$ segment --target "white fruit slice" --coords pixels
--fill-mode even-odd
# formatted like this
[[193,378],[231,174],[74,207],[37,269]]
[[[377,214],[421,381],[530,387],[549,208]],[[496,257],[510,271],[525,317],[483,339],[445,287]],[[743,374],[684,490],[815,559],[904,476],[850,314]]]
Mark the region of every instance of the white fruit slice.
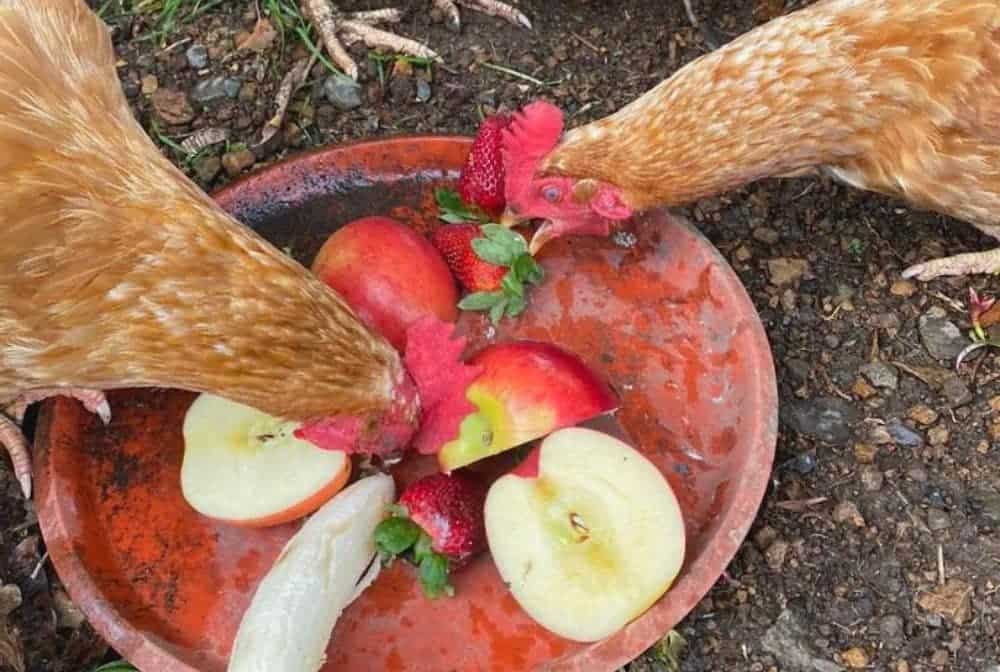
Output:
[[489,548],[495,564],[520,606],[543,627],[567,639],[589,643],[607,637],[643,613],[666,592],[682,567],[685,550],[685,534],[682,516],[676,497],[663,475],[646,457],[620,440],[600,432],[576,427],[559,430],[549,435],[536,450],[537,472],[506,473],[490,487],[485,506],[485,519]]
[[374,543],[374,529],[386,514],[395,494],[393,478],[385,474],[376,474],[360,480],[346,488],[312,515],[289,541],[259,585],[236,634],[227,672],[314,672],[322,666],[333,629],[342,612],[376,577],[380,567]]
[[250,526],[275,525],[299,518],[316,510],[338,492],[347,481],[351,471],[351,461],[344,452],[323,450],[292,435],[299,423],[283,421],[242,404],[209,394],[202,394],[190,406],[183,423],[184,453],[181,471],[182,494],[193,508],[204,515],[236,524]]

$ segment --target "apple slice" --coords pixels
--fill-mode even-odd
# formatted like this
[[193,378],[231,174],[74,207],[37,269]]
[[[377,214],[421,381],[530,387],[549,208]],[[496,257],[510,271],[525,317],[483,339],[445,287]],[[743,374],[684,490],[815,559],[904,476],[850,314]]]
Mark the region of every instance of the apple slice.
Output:
[[188,409],[183,424],[184,452],[181,470],[182,495],[193,508],[203,515],[237,525],[259,527],[281,524],[312,513],[342,489],[351,473],[351,462],[346,452],[324,450],[307,441],[295,438],[293,432],[301,423],[284,421],[239,403],[212,394],[201,394]]
[[552,432],[515,470],[499,478],[489,489],[485,506],[485,522],[489,549],[497,568],[517,602],[539,624],[561,637],[580,642],[594,642],[614,633],[648,609],[668,590],[681,568],[685,552],[685,529],[677,499],[663,475],[646,457],[622,441],[601,432],[575,427]]
[[516,341],[487,347],[471,359],[467,364],[482,371],[466,389],[465,397],[473,409],[460,420],[457,433],[441,447],[437,457],[442,470],[448,472],[539,438],[559,428],[571,426],[616,409],[618,401],[608,386],[575,355],[550,343],[530,341]]

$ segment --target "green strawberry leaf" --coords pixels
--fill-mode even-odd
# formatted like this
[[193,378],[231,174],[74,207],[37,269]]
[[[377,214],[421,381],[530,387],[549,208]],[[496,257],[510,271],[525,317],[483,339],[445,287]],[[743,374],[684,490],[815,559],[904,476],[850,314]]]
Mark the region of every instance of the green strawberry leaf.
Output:
[[432,541],[429,535],[422,530],[413,548],[413,562],[419,566],[425,558],[434,553],[432,549]]
[[440,554],[432,552],[421,559],[419,566],[419,574],[421,584],[426,595],[431,599],[435,599],[443,595],[454,596],[454,588],[448,583],[449,563],[447,558]]
[[537,285],[541,282],[544,276],[543,270],[529,253],[523,253],[514,260],[512,267],[518,278],[523,282]]
[[510,248],[501,243],[487,238],[477,238],[472,240],[471,244],[474,251],[479,258],[487,262],[495,265],[508,267],[516,260],[516,254],[512,252]]
[[508,297],[504,296],[502,300],[490,308],[489,315],[492,323],[495,324],[499,323],[503,316],[510,299]]
[[467,217],[462,215],[456,214],[449,212],[445,212],[438,217],[447,223],[452,224],[457,224],[464,223],[469,221]]
[[506,273],[502,280],[501,285],[503,292],[509,298],[524,298],[524,288],[515,271],[511,270]]
[[454,190],[441,188],[435,191],[435,199],[441,211],[440,218],[449,223],[460,223],[468,221],[480,222],[486,221],[482,214],[475,209],[469,207]]
[[511,252],[513,257],[528,251],[527,242],[519,233],[495,223],[485,223],[480,227],[483,234],[487,239],[500,245]]
[[506,311],[506,316],[513,318],[523,313],[527,306],[527,302],[524,297],[514,296],[509,299]]
[[137,668],[133,666],[125,660],[119,660],[103,664],[98,667],[90,671],[92,672],[138,672]]
[[409,519],[392,516],[380,522],[374,532],[374,539],[377,550],[384,556],[394,557],[400,555],[414,545],[418,540],[422,531],[418,525]]
[[505,298],[501,291],[492,291],[490,292],[477,292],[470,294],[465,297],[458,303],[458,307],[463,310],[478,311],[484,311],[492,308]]

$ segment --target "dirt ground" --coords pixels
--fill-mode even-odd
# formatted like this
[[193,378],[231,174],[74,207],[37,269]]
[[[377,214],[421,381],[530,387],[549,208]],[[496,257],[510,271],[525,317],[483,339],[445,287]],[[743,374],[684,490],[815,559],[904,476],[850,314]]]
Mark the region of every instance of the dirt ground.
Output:
[[[987,293],[1000,291],[994,279],[946,280],[920,285],[898,280],[901,269],[919,260],[990,246],[968,226],[822,180],[768,180],[682,209],[725,254],[751,293],[770,338],[780,384],[782,422],[773,482],[750,536],[723,579],[677,629],[689,642],[679,669],[814,672],[839,670],[999,672],[1000,654],[1000,367],[992,350],[955,372],[954,355],[969,342],[968,285]],[[546,96],[567,110],[573,125],[611,113],[708,49],[687,20],[681,1],[523,0],[520,5],[535,23],[529,32],[467,10],[459,36],[428,12],[428,0],[398,2],[409,11],[399,31],[439,49],[446,63],[432,68],[396,66],[352,48],[361,66],[360,100],[329,97],[328,72],[319,63],[290,106],[285,127],[265,146],[256,148],[283,76],[307,51],[285,0],[260,0],[284,31],[264,53],[233,49],[256,24],[254,2],[89,0],[113,27],[122,84],[144,126],[174,161],[207,190],[306,147],[401,133],[473,133],[481,113]],[[34,514],[22,499],[4,460],[0,470],[0,614],[9,613],[6,632],[0,632],[0,660],[33,672],[81,672],[116,658],[68,600],[45,556]],[[726,40],[802,3],[778,0],[695,0],[697,12]],[[194,130],[228,128],[226,141],[189,154],[178,146]],[[626,670],[672,670],[663,647],[654,647]],[[341,1],[344,10],[375,8],[383,3]]]

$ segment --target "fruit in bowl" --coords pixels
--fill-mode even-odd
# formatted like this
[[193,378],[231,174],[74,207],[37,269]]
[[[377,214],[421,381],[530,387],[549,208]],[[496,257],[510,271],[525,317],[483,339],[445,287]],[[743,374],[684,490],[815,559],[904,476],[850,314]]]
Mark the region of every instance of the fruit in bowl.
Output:
[[293,435],[300,423],[287,422],[230,400],[210,394],[201,394],[192,403],[185,416],[182,431],[185,446],[181,469],[181,490],[186,501],[201,514],[236,525],[255,527],[277,525],[311,514],[343,488],[352,472],[351,460],[345,452],[324,450]]
[[372,216],[355,220],[338,229],[326,240],[312,263],[312,272],[340,294],[366,324],[381,334],[399,351],[405,349],[407,328],[416,320],[429,314],[445,322],[453,322],[457,317],[458,290],[446,262],[427,238],[400,221],[383,216]]
[[649,609],[669,588],[681,569],[685,553],[685,529],[679,503],[664,476],[645,456],[621,440],[593,430],[576,427],[561,429],[547,436],[517,468],[492,483],[485,504],[485,524],[490,553],[497,568],[517,602],[536,622],[564,638],[584,642],[596,641],[610,635]]

